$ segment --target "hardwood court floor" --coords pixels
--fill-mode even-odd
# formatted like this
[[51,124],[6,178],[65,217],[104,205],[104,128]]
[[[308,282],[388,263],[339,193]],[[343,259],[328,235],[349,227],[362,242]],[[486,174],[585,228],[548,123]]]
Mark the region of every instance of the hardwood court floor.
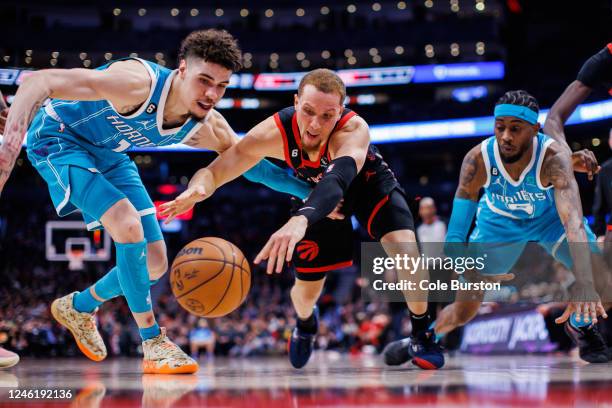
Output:
[[[0,371],[0,406],[45,407],[124,407],[133,406],[156,407],[226,406],[271,408],[278,407],[371,407],[436,406],[445,407],[474,406],[565,407],[612,406],[612,364],[590,365],[566,356],[460,356],[448,358],[446,367],[437,371],[424,371],[412,366],[389,368],[383,366],[379,356],[350,356],[331,353],[317,353],[304,370],[293,370],[285,358],[216,359],[212,361],[201,361],[201,368],[197,375],[140,375],[139,359],[111,359],[97,364],[84,359],[24,359],[15,367]],[[29,390],[42,394],[43,390],[52,390],[57,397],[61,390],[70,391],[72,397],[63,399],[27,397]],[[25,393],[27,398],[15,399],[16,395]]]

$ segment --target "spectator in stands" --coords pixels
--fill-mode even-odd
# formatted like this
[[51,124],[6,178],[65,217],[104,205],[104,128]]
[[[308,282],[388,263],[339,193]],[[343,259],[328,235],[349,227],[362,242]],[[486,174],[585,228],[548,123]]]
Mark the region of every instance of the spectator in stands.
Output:
[[214,332],[209,327],[208,323],[204,318],[199,319],[196,327],[192,329],[189,335],[191,357],[197,360],[199,357],[199,352],[201,348],[205,348],[207,359],[212,359],[214,356],[215,341],[216,341]]
[[442,243],[445,241],[446,233],[446,225],[437,215],[437,211],[434,200],[430,197],[423,197],[419,203],[419,213],[422,223],[417,228],[417,235],[419,242],[433,242]]

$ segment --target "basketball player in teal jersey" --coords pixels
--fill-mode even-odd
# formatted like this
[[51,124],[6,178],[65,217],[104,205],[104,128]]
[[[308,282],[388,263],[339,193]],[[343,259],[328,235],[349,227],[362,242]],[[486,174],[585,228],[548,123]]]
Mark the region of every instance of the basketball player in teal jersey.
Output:
[[[136,166],[124,152],[133,147],[153,147],[181,143],[221,152],[237,142],[237,137],[222,116],[213,109],[224,93],[232,73],[240,68],[241,53],[234,38],[225,31],[207,30],[192,32],[181,44],[179,68],[173,71],[147,61],[133,58],[113,62],[98,69],[45,70],[34,73],[20,87],[10,110],[0,151],[0,193],[8,178],[26,134],[28,158],[48,184],[52,200],[60,217],[81,209],[89,230],[104,226],[116,243],[117,266],[87,290],[54,300],[51,308],[53,316],[73,334],[81,351],[92,360],[99,361],[106,357],[107,351],[96,326],[93,314],[101,302],[123,294],[140,329],[144,353],[143,372],[148,373],[193,373],[199,366],[165,336],[165,329],[158,327],[152,309],[149,287],[167,271],[166,247],[155,214],[155,208],[140,179]],[[247,177],[295,195],[306,196],[308,187],[267,162],[260,162]],[[48,97],[52,102],[40,108]]]
[[[464,159],[447,234],[447,253],[456,251],[459,243],[466,242],[472,222],[476,215],[476,225],[469,238],[469,243],[482,243],[487,255],[486,269],[480,273],[504,280],[529,240],[537,242],[549,253],[568,268],[574,267],[576,281],[571,289],[573,300],[556,323],[565,323],[566,332],[580,345],[580,355],[586,361],[600,363],[610,361],[609,350],[596,325],[598,316],[607,317],[594,287],[603,288],[607,285],[597,281],[606,274],[593,277],[591,270],[591,254],[585,247],[587,242],[594,242],[595,237],[583,218],[578,186],[574,178],[570,153],[554,140],[539,132],[537,100],[525,91],[509,91],[499,100],[495,108],[495,134],[468,152]],[[435,333],[438,337],[470,321],[478,312],[483,297],[483,292],[458,292],[455,302],[442,310],[434,326]],[[406,339],[390,343],[384,350],[384,361],[391,366],[401,364],[410,358],[410,340]],[[479,193],[482,188],[485,192],[479,201]]]

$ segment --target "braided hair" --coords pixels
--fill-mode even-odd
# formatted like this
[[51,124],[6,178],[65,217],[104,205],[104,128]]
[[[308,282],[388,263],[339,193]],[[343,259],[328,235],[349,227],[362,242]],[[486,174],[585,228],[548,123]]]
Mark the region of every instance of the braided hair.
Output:
[[514,90],[506,92],[497,102],[495,106],[502,104],[509,104],[527,107],[539,114],[539,105],[536,99],[532,95],[527,92],[523,90]]

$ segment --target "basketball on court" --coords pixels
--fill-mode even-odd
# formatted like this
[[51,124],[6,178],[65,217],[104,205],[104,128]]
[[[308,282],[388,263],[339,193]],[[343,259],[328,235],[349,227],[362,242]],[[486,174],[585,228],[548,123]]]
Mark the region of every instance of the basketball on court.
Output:
[[192,241],[180,250],[172,263],[170,277],[172,292],[181,306],[194,315],[210,318],[225,316],[239,307],[248,295],[251,283],[250,269],[249,264],[240,249],[230,242],[216,237],[206,237]]

